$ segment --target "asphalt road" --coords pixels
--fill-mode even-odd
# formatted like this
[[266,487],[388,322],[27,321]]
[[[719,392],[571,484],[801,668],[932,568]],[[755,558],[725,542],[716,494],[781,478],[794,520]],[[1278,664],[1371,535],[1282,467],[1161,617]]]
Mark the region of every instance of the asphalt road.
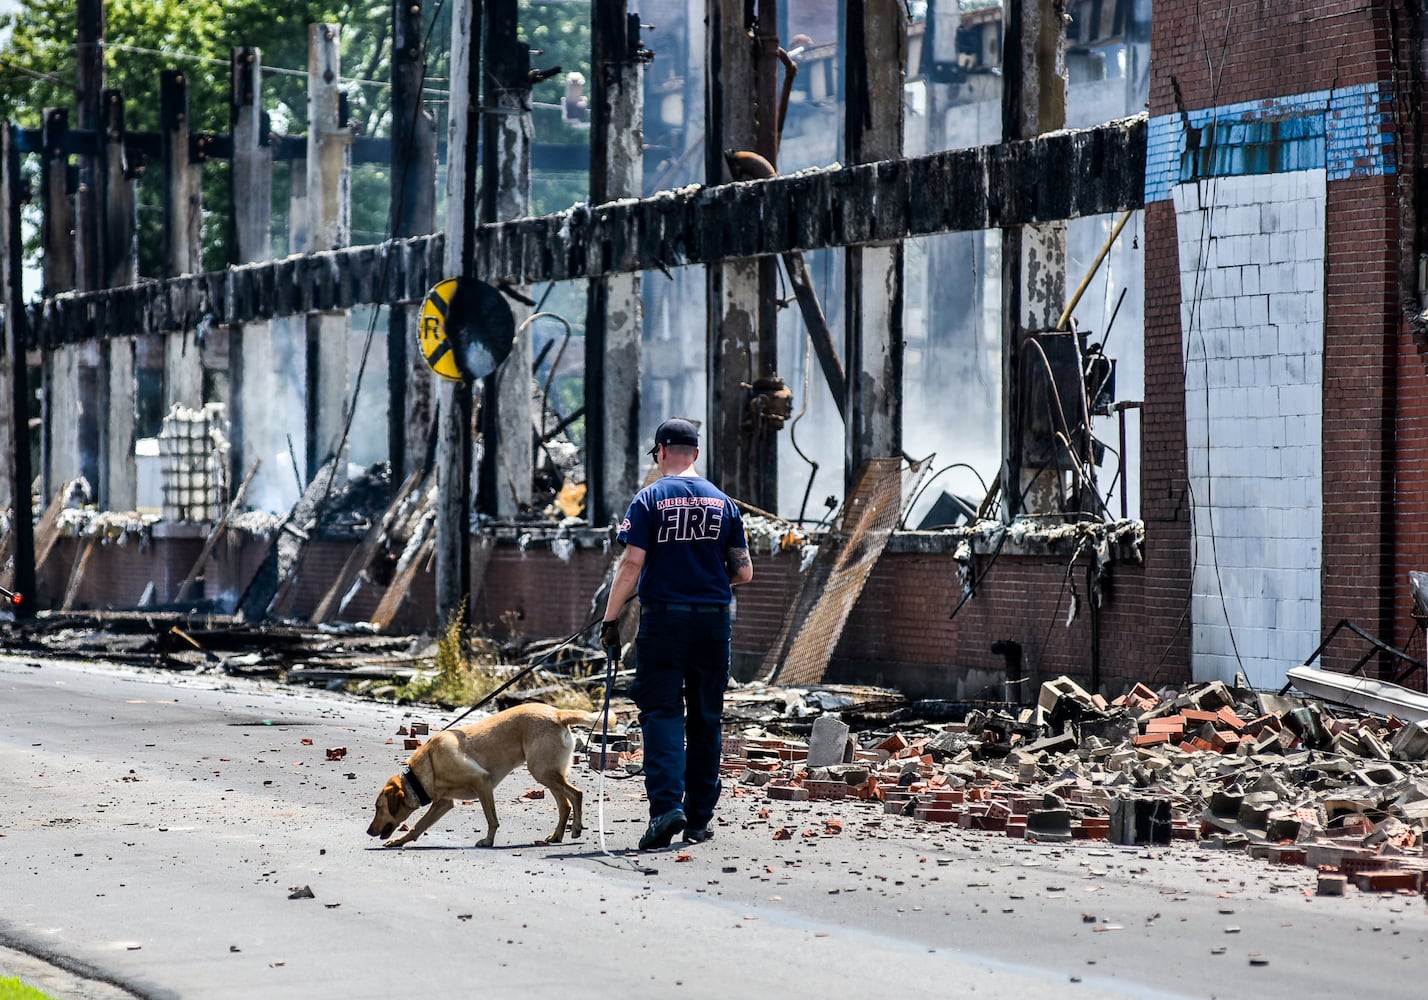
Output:
[[[858,803],[769,803],[755,789],[728,790],[713,842],[643,854],[631,850],[647,818],[639,780],[605,781],[605,854],[598,840],[597,776],[577,765],[571,776],[586,792],[586,835],[572,844],[536,845],[554,827],[553,803],[523,796],[537,785],[520,769],[497,790],[501,826],[495,849],[474,848],[483,826],[479,806],[461,806],[412,848],[383,850],[364,834],[378,787],[406,758],[395,730],[415,717],[440,725],[446,718],[317,691],[226,678],[139,672],[115,666],[0,658],[0,974],[21,976],[65,997],[313,998],[468,992],[487,997],[619,996],[624,997],[899,997],[925,992],[978,997],[1284,997],[1418,994],[1423,980],[1428,909],[1418,895],[1313,896],[1314,873],[1184,844],[1152,850],[1093,844],[1037,845],[890,816]],[[347,756],[328,762],[326,749],[342,746]]]

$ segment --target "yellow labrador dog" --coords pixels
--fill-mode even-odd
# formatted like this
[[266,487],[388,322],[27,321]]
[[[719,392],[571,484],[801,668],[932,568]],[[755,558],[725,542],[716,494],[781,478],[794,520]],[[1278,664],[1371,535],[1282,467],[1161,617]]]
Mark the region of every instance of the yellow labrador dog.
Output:
[[[573,838],[582,834],[582,793],[569,783],[566,776],[573,760],[574,740],[569,729],[575,725],[595,727],[602,713],[562,710],[534,702],[507,709],[476,723],[438,732],[412,754],[402,771],[388,779],[375,802],[376,813],[367,833],[388,842],[383,846],[401,846],[415,841],[454,806],[456,799],[479,799],[486,817],[487,833],[477,846],[492,847],[498,826],[493,791],[510,772],[524,762],[535,779],[552,791],[559,811],[557,826],[548,841],[561,842],[570,820]],[[408,817],[429,802],[431,806],[404,837],[387,840]]]

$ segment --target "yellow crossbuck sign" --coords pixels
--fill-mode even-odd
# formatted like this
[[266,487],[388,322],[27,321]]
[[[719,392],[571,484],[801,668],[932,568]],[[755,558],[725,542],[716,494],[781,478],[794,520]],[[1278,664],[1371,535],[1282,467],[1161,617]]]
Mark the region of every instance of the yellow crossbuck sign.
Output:
[[447,336],[446,320],[459,279],[451,278],[438,282],[428,293],[422,307],[420,317],[419,337],[422,353],[428,365],[437,375],[453,381],[460,381],[464,378],[457,362],[456,349]]

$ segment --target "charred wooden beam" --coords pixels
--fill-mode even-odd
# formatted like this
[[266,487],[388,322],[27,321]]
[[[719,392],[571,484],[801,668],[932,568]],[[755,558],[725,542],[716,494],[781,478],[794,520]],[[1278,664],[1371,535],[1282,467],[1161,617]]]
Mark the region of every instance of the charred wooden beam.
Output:
[[[530,109],[532,71],[530,47],[519,38],[517,0],[483,0],[482,72],[483,88],[480,151],[482,165],[479,221],[488,224],[529,217],[531,192],[530,148],[534,135]],[[508,518],[528,510],[532,501],[535,437],[532,425],[531,336],[517,336],[506,361],[482,381],[480,416],[482,448],[478,463],[475,507],[480,514]],[[524,306],[522,289],[508,288],[517,304],[512,308],[518,328],[531,311]]]
[[[201,271],[201,171],[191,158],[188,81],[183,71],[169,69],[161,72],[162,163],[163,167],[164,271],[168,277]],[[203,374],[201,345],[186,331],[183,337],[164,337],[164,411],[178,404],[195,409],[203,404]]]
[[[100,443],[99,501],[109,509],[125,510],[134,508],[137,496],[137,478],[133,456],[137,434],[137,414],[134,388],[136,372],[136,339],[131,337],[111,337],[100,342],[100,421],[97,435]],[[99,288],[132,286],[138,275],[137,212],[136,179],[124,157],[122,138],[125,128],[124,103],[120,91],[107,89],[102,94],[103,122],[106,140],[102,155],[100,202],[101,227],[100,250],[101,269]]]
[[[422,4],[393,2],[392,138],[389,163],[394,181],[390,232],[394,238],[406,238],[435,232],[437,141],[435,120],[422,106],[423,73],[427,59]],[[394,476],[413,473],[422,464],[433,412],[432,376],[419,352],[409,348],[418,341],[419,306],[395,304],[388,312],[388,455]]]
[[[341,76],[338,26],[330,24],[309,25],[308,121],[309,129],[306,178],[309,221],[307,250],[338,250],[351,245],[351,177],[350,142],[353,133],[345,118],[339,84]],[[314,476],[330,454],[343,457],[347,432],[349,359],[347,350],[348,316],[344,310],[310,311],[306,319],[306,364],[307,398],[306,456],[308,477]],[[338,482],[345,479],[339,464]]]
[[[869,461],[902,455],[902,411],[904,260],[902,243],[897,241],[849,248],[844,257],[844,355],[852,377],[845,381],[845,438],[844,489],[850,496]],[[899,0],[849,0],[845,30],[844,78],[846,103],[844,155],[849,162],[901,163],[904,126],[904,67],[907,56],[906,12]],[[908,199],[915,198],[919,188],[908,188]],[[870,214],[877,215],[877,206],[869,206]]]
[[[799,250],[814,250],[1114,213],[1143,206],[1147,117],[1141,115],[1085,130],[1065,131],[1016,142],[843,167],[820,168],[763,180],[663,192],[644,199],[575,207],[557,214],[482,226],[475,233],[469,273],[484,280],[524,283],[584,278]],[[51,347],[118,335],[182,330],[204,320],[232,323],[363,304],[419,301],[443,272],[441,234],[312,254],[96,292],[55,296],[30,307],[30,346]]]
[[[642,319],[641,283],[638,275],[618,275],[590,281],[587,294],[584,392],[588,416],[586,438],[587,514],[591,524],[606,524],[618,516],[640,484],[642,448],[638,441]],[[592,72],[590,110],[593,137],[590,187],[593,203],[640,196],[643,183],[643,74],[647,53],[641,40],[639,15],[630,13],[625,0],[600,0],[592,5]],[[543,435],[552,430],[542,425]]]
[[[1066,226],[1062,219],[1031,219],[1006,226],[1002,235],[1002,413],[1002,468],[1003,516],[1009,520],[1024,512],[1047,513],[1060,508],[1060,476],[1026,460],[1026,394],[1022,384],[1024,343],[1029,333],[1055,328],[1066,302]],[[1003,133],[1007,139],[1030,141],[1063,128],[1066,120],[1065,21],[1052,7],[1029,0],[1008,0],[1005,11]],[[1072,182],[1096,174],[1063,174],[1051,169],[1042,175],[1046,181]]]
[[[232,206],[228,244],[230,264],[241,264],[267,260],[271,257],[272,157],[262,138],[262,62],[260,50],[246,47],[233,50],[230,83],[230,120],[233,137],[233,160],[229,175]],[[276,454],[281,440],[278,415],[271,402],[278,397],[276,374],[273,367],[274,329],[265,319],[229,326],[230,428],[231,481],[239,481],[244,468],[260,468],[261,457]],[[272,463],[258,474],[256,494],[270,489],[281,470]]]
[[[66,109],[50,108],[45,110],[40,172],[42,295],[49,297],[73,290],[76,282],[76,219],[75,190],[78,186],[77,171],[72,170],[68,156],[62,151],[69,122]],[[41,367],[43,383],[41,418],[40,465],[41,495],[51,495],[57,488],[57,478],[67,475],[71,478],[79,471],[79,461],[77,433],[66,434],[56,421],[57,404],[64,403],[67,389],[70,405],[61,408],[66,415],[78,413],[75,351],[47,355]],[[57,439],[61,445],[74,445],[56,452]],[[73,426],[74,418],[70,417],[68,423]]]
[[0,389],[7,426],[0,428],[0,439],[8,448],[9,456],[0,478],[0,501],[11,506],[11,547],[14,563],[14,588],[20,599],[11,606],[18,618],[32,618],[36,609],[36,569],[30,483],[32,479],[29,422],[29,398],[26,353],[23,349],[25,317],[22,303],[22,209],[20,160],[11,124],[0,121],[0,306],[6,318],[0,349]]
[[[742,384],[748,382],[758,363],[759,269],[755,261],[747,259],[715,260],[705,269],[707,421],[702,433],[707,474],[737,496],[751,497],[756,475],[740,434]],[[706,0],[705,60],[707,68],[704,113],[706,191],[719,190],[723,178],[731,176],[723,152],[752,150],[756,144],[754,51],[749,42],[747,16],[753,11],[741,0]],[[721,225],[738,229],[743,222],[736,216]]]
[[[436,496],[434,517],[422,520],[422,532],[435,531],[429,543],[435,558],[435,599],[438,622],[443,627],[459,620],[469,622],[472,577],[470,534],[473,392],[471,382],[440,379],[436,388],[435,451]],[[474,274],[475,224],[477,159],[479,151],[482,61],[483,0],[455,0],[451,18],[449,132],[449,159],[446,183],[446,239],[432,238],[431,277]],[[411,539],[394,579],[373,620],[389,622],[405,596],[416,555],[427,551],[427,539]]]

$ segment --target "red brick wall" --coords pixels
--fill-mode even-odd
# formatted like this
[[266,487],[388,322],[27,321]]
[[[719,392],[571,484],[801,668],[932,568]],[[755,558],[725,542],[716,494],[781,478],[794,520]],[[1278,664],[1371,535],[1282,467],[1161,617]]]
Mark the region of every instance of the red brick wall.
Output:
[[[1003,555],[988,567],[988,558],[979,561],[978,572],[986,571],[974,598],[949,620],[962,595],[957,563],[950,554],[889,553],[877,564],[842,633],[827,680],[831,682],[886,684],[916,697],[955,698],[969,675],[996,675],[997,691],[979,697],[999,699],[1004,660],[989,651],[992,641],[1009,638],[1022,644],[1031,697],[1040,681],[1065,673],[1089,683],[1092,667],[1092,619],[1084,560],[1067,575],[1065,560]],[[529,638],[565,637],[604,611],[590,604],[606,575],[611,555],[598,548],[578,548],[564,561],[542,544],[526,549],[503,545],[494,549],[475,597],[473,622],[504,638],[514,632]],[[164,581],[156,599],[169,600],[201,549],[201,540],[167,538],[96,546],[75,607],[89,609],[134,607],[149,580]],[[1137,681],[1164,683],[1178,679],[1143,638],[1140,607],[1145,571],[1134,563],[1117,563],[1107,579],[1099,618],[1102,691],[1114,695]],[[734,646],[750,677],[776,638],[799,583],[799,554],[755,555],[755,581],[740,589]],[[294,596],[292,617],[308,616],[339,573],[353,544],[318,541],[307,548]],[[219,561],[211,570],[213,585],[236,593],[253,576],[267,544],[249,539],[247,545],[218,546]],[[432,573],[419,573],[393,630],[434,632]],[[41,578],[45,600],[59,603],[76,551],[74,539],[62,539]],[[380,588],[364,584],[341,620],[366,620],[376,607]],[[1069,628],[1064,624],[1073,587],[1080,600],[1080,612]]]
[[1186,681],[1190,675],[1188,614],[1191,578],[1190,545],[1190,502],[1186,464],[1184,368],[1180,319],[1181,302],[1176,222],[1172,202],[1162,201],[1146,206],[1145,305],[1145,404],[1141,416],[1141,507],[1146,529],[1142,636],[1152,662],[1148,666],[1163,681]]
[[[1395,569],[1389,592],[1392,602],[1390,614],[1395,626],[1391,642],[1401,648],[1408,643],[1413,624],[1410,614],[1414,605],[1406,582],[1409,571],[1428,571],[1428,373],[1423,356],[1424,344],[1406,329],[1398,336],[1397,394],[1395,408],[1397,423],[1394,439],[1396,476],[1392,501]],[[1412,652],[1421,659],[1426,653],[1421,638]]]
[[[1395,367],[1398,363],[1398,313],[1397,232],[1394,177],[1341,181],[1330,185],[1326,216],[1327,255],[1323,449],[1324,482],[1323,513],[1324,562],[1322,604],[1324,628],[1345,617],[1392,641],[1394,594],[1393,516]],[[1328,663],[1342,665],[1358,659],[1347,647],[1340,652],[1336,644]]]
[[1394,59],[1387,40],[1393,32],[1405,45],[1397,56],[1404,67],[1413,61],[1406,47],[1412,32],[1411,18],[1382,2],[1361,3],[1344,0],[1288,0],[1271,4],[1156,3],[1153,16],[1150,107],[1152,117],[1177,112],[1176,85],[1188,110],[1221,106],[1263,98],[1369,83],[1390,77]]
[[[1093,622],[1085,561],[1078,561],[1068,574],[1066,560],[1002,555],[988,569],[989,557],[978,560],[977,573],[984,573],[975,595],[950,617],[963,597],[957,563],[949,556],[890,552],[878,562],[834,652],[835,660],[848,664],[839,674],[858,673],[868,682],[868,673],[890,665],[888,680],[895,678],[899,668],[913,675],[944,679],[943,690],[926,696],[950,697],[947,687],[969,670],[1003,674],[1004,658],[991,652],[991,643],[1006,638],[1022,645],[1024,671],[1038,682],[1064,673],[1088,682],[1093,665]],[[1117,693],[1148,677],[1139,624],[1143,569],[1131,563],[1117,563],[1105,581],[1099,617],[1099,666],[1102,689]],[[1066,626],[1074,591],[1079,606],[1075,621]],[[931,674],[910,667],[932,666]]]
[[[154,604],[171,600],[183,582],[202,548],[203,539],[154,539],[126,533],[121,540],[102,540],[96,543],[85,566],[72,606],[76,610],[101,610],[136,607],[150,582],[154,584]],[[88,538],[60,537],[36,577],[43,607],[59,608],[63,601],[69,580],[88,543]]]

